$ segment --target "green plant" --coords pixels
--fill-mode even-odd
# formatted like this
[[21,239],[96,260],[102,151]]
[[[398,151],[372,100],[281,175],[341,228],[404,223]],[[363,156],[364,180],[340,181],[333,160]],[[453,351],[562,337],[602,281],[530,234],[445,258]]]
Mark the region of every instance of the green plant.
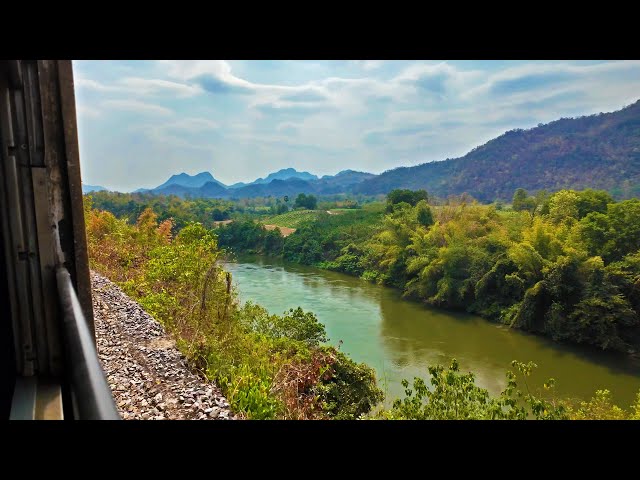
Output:
[[[529,390],[526,380],[536,364],[513,361],[512,364],[523,377],[526,391],[522,392],[518,387],[516,381],[517,375],[512,372],[507,372],[507,386],[498,397],[491,397],[487,390],[475,385],[475,377],[473,373],[461,374],[457,360],[453,359],[447,370],[441,365],[429,367],[431,389],[428,388],[425,380],[415,377],[412,389],[406,379],[402,383],[405,388],[405,398],[395,400],[392,409],[379,414],[379,418],[425,420],[434,419],[438,420],[487,419],[525,419],[531,417],[538,419],[568,419],[564,406],[533,395]],[[548,391],[553,388],[554,381],[550,379],[544,386]]]
[[570,413],[572,419],[581,420],[592,420],[596,419],[615,420],[623,420],[628,418],[628,414],[618,406],[612,404],[610,390],[597,390],[594,397],[588,402],[581,402],[577,410]]

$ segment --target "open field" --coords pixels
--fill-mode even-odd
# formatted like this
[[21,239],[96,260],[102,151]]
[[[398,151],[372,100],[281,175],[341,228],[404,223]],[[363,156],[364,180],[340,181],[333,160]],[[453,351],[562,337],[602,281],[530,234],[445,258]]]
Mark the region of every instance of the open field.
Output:
[[283,214],[265,218],[261,221],[266,224],[270,224],[282,226],[290,228],[298,228],[303,224],[315,220],[322,215],[327,215],[327,212],[323,210],[295,210]]
[[279,229],[283,237],[286,237],[290,235],[296,231],[296,229],[294,228],[289,228],[276,225],[269,224],[265,224],[264,227],[268,230],[272,230]]

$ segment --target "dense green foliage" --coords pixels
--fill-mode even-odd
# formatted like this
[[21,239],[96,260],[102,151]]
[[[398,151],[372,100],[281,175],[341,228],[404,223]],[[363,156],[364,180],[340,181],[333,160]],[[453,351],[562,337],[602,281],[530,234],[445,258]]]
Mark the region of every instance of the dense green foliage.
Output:
[[315,210],[317,206],[317,198],[313,195],[307,195],[304,193],[299,193],[294,203],[294,208],[303,208],[309,210]]
[[[269,214],[285,201],[259,205],[258,199],[236,203],[208,200],[181,200],[176,197],[131,196],[101,192],[91,193],[94,202],[130,220],[147,202],[159,212],[159,221],[172,219],[174,233],[194,219],[203,219],[213,226],[214,219],[234,214],[236,221],[216,229],[219,245],[238,252],[253,252],[282,256],[288,260],[343,272],[402,289],[407,296],[441,307],[466,310],[514,327],[547,335],[557,340],[591,344],[607,349],[626,351],[640,347],[640,292],[640,199],[615,202],[607,192],[587,189],[583,191],[562,190],[550,195],[543,191],[532,197],[523,189],[516,189],[511,209],[480,205],[468,199],[451,199],[443,205],[428,205],[425,191],[394,190],[385,203],[367,203],[362,208],[342,209],[331,214],[320,210],[296,210],[274,216]],[[284,238],[278,230],[267,230],[260,223],[296,228],[296,233]]]
[[255,252],[273,255],[281,255],[288,260],[310,265],[328,262],[322,266],[359,275],[363,270],[354,265],[351,270],[346,266],[350,261],[353,244],[363,242],[374,233],[383,215],[383,206],[378,203],[365,205],[362,209],[345,210],[332,215],[321,211],[297,211],[274,217],[269,217],[263,222],[297,228],[295,233],[285,238],[280,237],[280,243],[270,239],[280,235],[277,231],[268,231],[252,220],[237,221],[221,227],[217,231],[220,245],[239,252]]
[[[441,365],[429,367],[431,390],[428,389],[424,380],[415,377],[412,390],[407,380],[402,381],[405,388],[405,398],[396,400],[391,410],[383,413],[382,417],[390,419],[449,420],[483,419],[492,420],[506,419],[519,420],[530,418],[549,420],[568,419],[567,407],[562,403],[547,400],[530,392],[527,385],[525,393],[518,389],[517,376],[512,371],[507,372],[507,386],[498,397],[492,398],[487,390],[475,385],[475,377],[473,373],[463,374],[459,372],[459,366],[455,358],[447,370]],[[512,364],[526,380],[535,364],[524,364],[515,360]],[[550,379],[544,386],[547,390],[553,387],[554,380]]]
[[235,411],[252,418],[355,418],[366,413],[382,399],[382,391],[376,387],[375,372],[366,365],[356,363],[333,347],[324,344],[327,340],[325,330],[314,314],[297,308],[280,315],[271,315],[262,307],[248,303],[240,306],[229,274],[216,263],[221,253],[215,232],[198,223],[188,223],[176,235],[172,235],[172,224],[169,219],[159,224],[156,216],[150,208],[143,211],[134,226],[108,212],[93,210],[87,200],[86,219],[91,266],[116,282],[174,335],[178,346],[197,369],[219,384]]
[[[353,245],[361,243],[373,234],[379,221],[382,217],[381,204],[372,204],[359,209],[332,215],[326,214],[318,216],[315,222],[306,223],[301,225],[296,232],[285,239],[283,250],[283,257],[288,260],[304,264],[312,265],[316,264],[333,269],[332,262],[349,263]],[[354,273],[358,274],[358,269],[355,265]]]
[[365,277],[402,288],[406,294],[437,306],[468,310],[515,327],[546,334],[555,339],[596,345],[600,347],[626,351],[639,346],[640,308],[635,290],[640,273],[637,261],[640,237],[640,202],[635,199],[613,204],[605,192],[587,192],[561,191],[550,196],[532,212],[528,208],[518,212],[497,212],[494,207],[463,203],[447,205],[437,209],[435,225],[426,228],[417,221],[418,209],[404,206],[386,217],[381,232],[360,248],[364,252],[359,262],[366,267]]
[[[430,206],[421,193],[415,202],[397,201],[385,215],[386,205],[377,203],[331,215],[320,212],[299,225],[299,231],[284,239],[278,231],[268,231],[250,216],[213,230],[189,221],[176,235],[171,219],[160,222],[150,207],[142,212],[134,223],[91,208],[91,198],[86,199],[87,228],[92,267],[109,276],[175,335],[179,347],[196,367],[220,385],[235,410],[251,418],[361,418],[383,399],[371,368],[354,362],[334,348],[326,345],[326,332],[313,313],[296,308],[275,316],[254,303],[239,304],[229,276],[215,262],[222,252],[218,245],[285,256],[291,260],[330,268],[402,288],[406,294],[440,306],[469,310],[517,327],[544,333],[558,339],[594,344],[601,347],[622,350],[638,345],[638,312],[640,308],[640,256],[633,231],[640,220],[637,200],[614,203],[606,193],[588,190],[583,192],[563,191],[534,198],[535,208],[516,211],[451,200],[444,206]],[[455,361],[447,371],[439,365],[429,368],[431,388],[422,379],[415,379],[411,389],[406,381],[406,398],[397,400],[391,410],[379,412],[375,417],[392,419],[503,418],[640,419],[640,396],[629,412],[611,403],[609,391],[599,390],[590,401],[575,405],[530,392],[526,379],[534,365],[513,362],[523,376],[526,393],[518,389],[514,373],[507,372],[508,387],[497,398],[475,385],[473,374],[461,374]],[[531,198],[523,190],[517,195],[524,200]],[[606,247],[606,256],[593,255]]]
[[290,210],[294,205],[287,195],[280,197],[257,197],[226,200],[199,198],[182,198],[176,195],[166,195],[146,193],[122,193],[106,191],[96,191],[88,193],[87,198],[91,198],[96,209],[107,211],[119,218],[126,218],[130,223],[134,223],[141,213],[147,208],[151,208],[161,222],[171,218],[174,223],[174,230],[178,230],[190,222],[198,222],[209,228],[215,227],[215,222],[236,218],[253,218],[265,224],[275,224],[292,228],[297,228],[299,222],[307,220],[306,216],[324,213],[330,209],[342,211],[360,208],[361,205],[376,201],[373,197],[358,196],[357,199],[347,198],[344,194],[328,195],[317,198],[312,195],[305,195],[305,202],[315,199],[318,210]]
[[221,200],[203,199],[188,199],[184,200],[176,196],[153,195],[146,193],[121,193],[101,191],[91,193],[92,204],[96,209],[110,212],[118,218],[126,218],[132,223],[136,221],[142,212],[151,207],[160,222],[172,218],[176,229],[180,229],[190,222],[198,222],[209,228],[213,227],[215,221],[228,220],[233,212],[243,212],[245,207],[239,204]]
[[241,252],[258,253],[274,255],[281,255],[283,246],[285,240],[282,236],[279,230],[268,230],[262,225],[252,220],[246,219],[238,220],[216,229],[219,245],[222,247],[232,247],[236,250]]
[[[426,192],[394,191],[384,208],[379,204],[369,204],[362,209],[339,215],[317,215],[314,220],[300,223],[296,232],[271,248],[265,245],[266,233],[253,225],[252,236],[244,236],[241,225],[224,227],[220,233],[221,244],[240,251],[247,248],[263,253],[280,254],[287,260],[336,270],[402,289],[405,295],[440,307],[465,310],[514,327],[551,336],[555,340],[590,344],[605,349],[624,351],[638,349],[640,344],[640,202],[637,198],[616,203],[607,192],[562,190],[553,194],[542,193],[531,197],[523,188],[515,192],[513,208],[497,210],[494,205],[488,206],[453,198],[443,206],[428,205]],[[249,237],[252,245],[244,245]]]
[[[608,390],[598,390],[594,398],[587,402],[581,402],[577,405],[565,400],[555,398],[552,394],[555,383],[555,379],[550,379],[535,391],[528,385],[527,380],[536,364],[530,362],[526,364],[515,360],[511,363],[517,373],[507,371],[507,386],[498,396],[492,397],[487,390],[476,386],[474,373],[461,374],[457,361],[453,359],[447,370],[441,365],[429,367],[431,390],[423,379],[415,377],[411,389],[408,381],[404,380],[405,398],[395,400],[392,409],[375,414],[373,418],[404,420],[523,420],[527,419],[550,420],[566,420],[570,419],[585,420],[640,420],[640,391],[635,402],[628,411],[613,404]],[[524,390],[518,386],[518,373],[524,386]]]
[[395,189],[387,194],[387,205],[386,212],[389,213],[393,211],[395,205],[402,203],[406,203],[414,207],[420,200],[428,201],[428,193],[424,190],[415,191],[404,189]]

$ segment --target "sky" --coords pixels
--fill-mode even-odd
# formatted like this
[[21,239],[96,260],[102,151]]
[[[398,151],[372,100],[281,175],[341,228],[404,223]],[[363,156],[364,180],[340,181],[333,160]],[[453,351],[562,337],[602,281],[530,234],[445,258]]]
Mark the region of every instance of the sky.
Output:
[[513,128],[529,128],[558,119],[618,110],[640,99],[640,61],[384,61],[252,60],[230,61],[217,60],[105,61],[73,61],[83,183],[121,191],[157,187],[174,174],[208,171],[222,183],[249,182],[288,166],[319,175],[332,175],[346,169],[379,173],[389,169],[458,157]]

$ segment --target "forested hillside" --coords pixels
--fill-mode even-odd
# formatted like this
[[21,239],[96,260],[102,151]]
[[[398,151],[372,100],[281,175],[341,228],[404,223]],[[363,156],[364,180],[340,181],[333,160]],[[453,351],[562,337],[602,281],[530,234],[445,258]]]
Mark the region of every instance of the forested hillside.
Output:
[[460,158],[394,169],[364,181],[354,188],[354,192],[365,194],[386,193],[395,188],[426,189],[430,194],[444,197],[465,192],[482,201],[510,198],[516,188],[521,187],[531,191],[594,188],[607,190],[619,199],[640,195],[640,100],[620,111],[571,119],[562,119],[527,130],[511,130],[479,147]]

